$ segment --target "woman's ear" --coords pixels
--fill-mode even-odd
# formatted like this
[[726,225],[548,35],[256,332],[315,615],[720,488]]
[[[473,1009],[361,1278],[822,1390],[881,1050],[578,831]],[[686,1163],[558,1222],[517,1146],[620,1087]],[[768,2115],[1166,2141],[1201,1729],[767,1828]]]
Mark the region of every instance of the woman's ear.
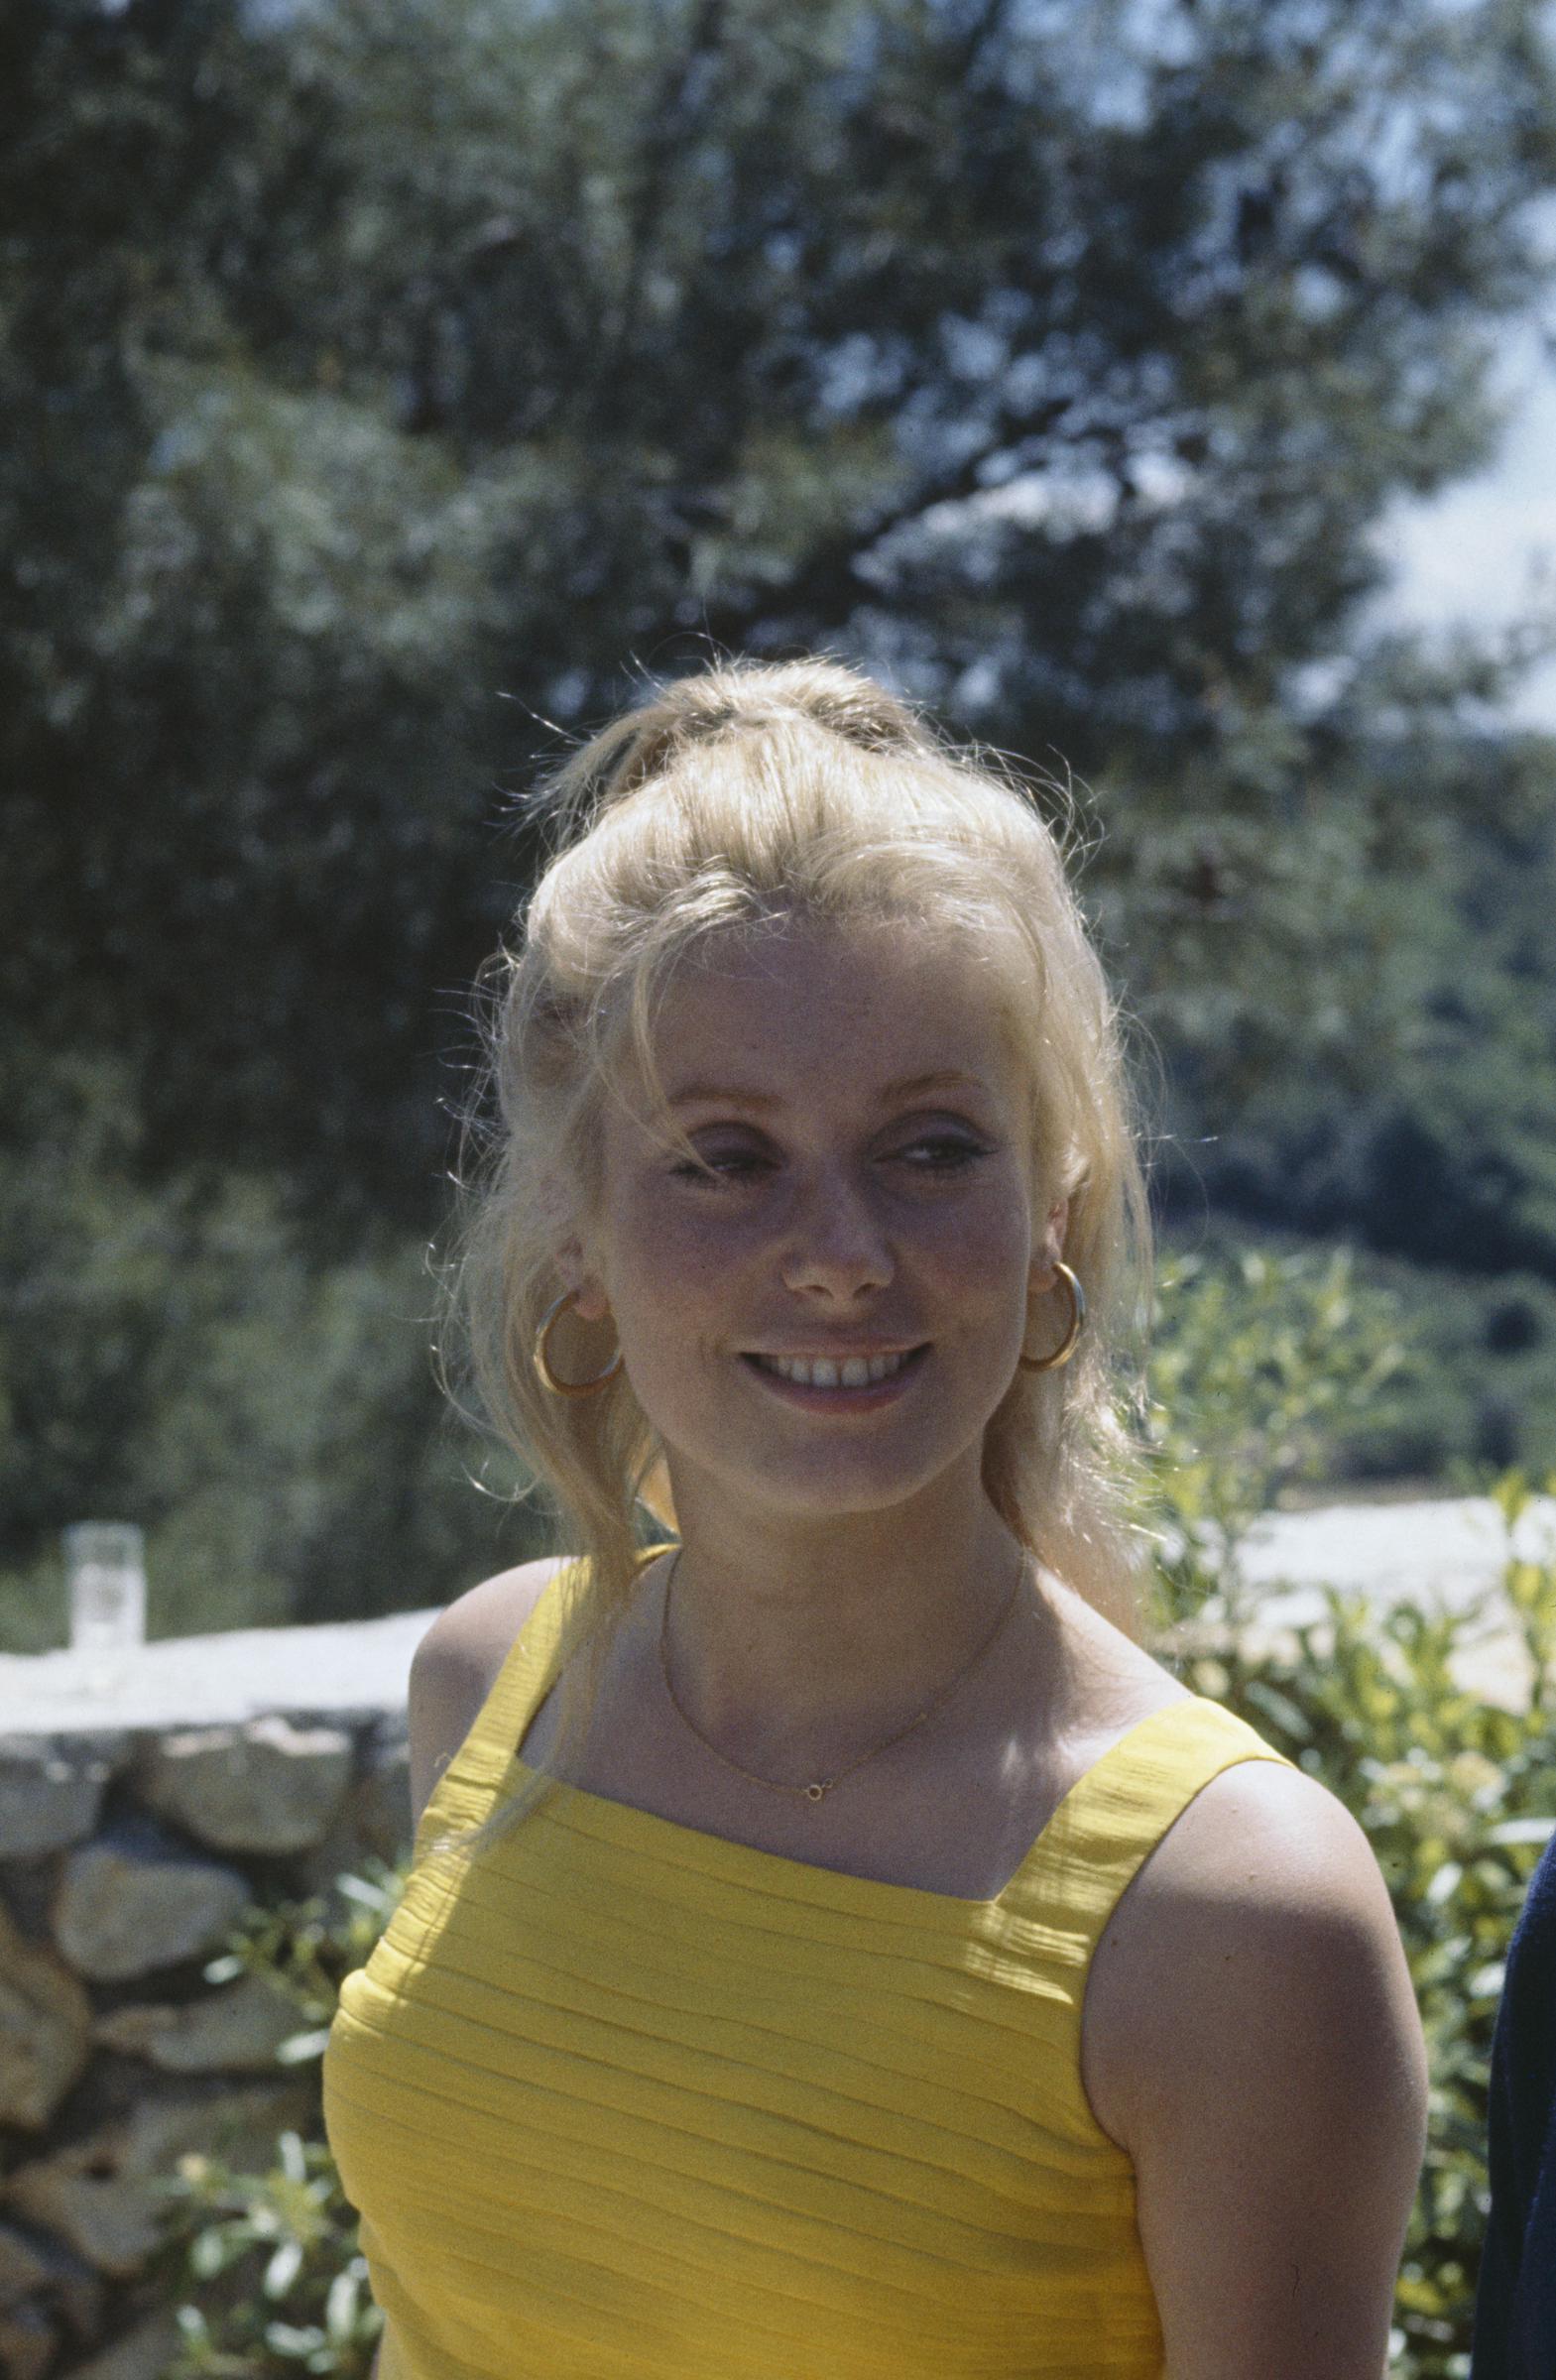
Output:
[[573,1312],[578,1321],[588,1324],[603,1321],[611,1314],[609,1300],[603,1285],[590,1267],[581,1241],[575,1236],[556,1249],[554,1255],[556,1268],[567,1290],[573,1293]]
[[1069,1217],[1069,1201],[1063,1198],[1051,1206],[1046,1217],[1041,1237],[1033,1249],[1029,1273],[1030,1287],[1035,1294],[1042,1294],[1053,1288],[1056,1278],[1055,1266],[1063,1255]]

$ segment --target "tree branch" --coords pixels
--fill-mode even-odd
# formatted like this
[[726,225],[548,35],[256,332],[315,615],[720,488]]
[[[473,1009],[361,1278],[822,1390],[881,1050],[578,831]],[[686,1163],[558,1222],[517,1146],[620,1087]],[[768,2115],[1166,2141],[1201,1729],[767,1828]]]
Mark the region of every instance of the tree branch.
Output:
[[859,559],[889,536],[915,524],[938,505],[966,500],[984,491],[984,467],[1018,434],[1023,440],[1053,430],[1071,409],[1073,398],[1067,395],[1053,400],[1037,414],[1000,421],[980,448],[953,467],[919,480],[909,493],[866,523],[847,525],[815,546],[781,594],[706,608],[702,624],[715,645],[738,651],[761,621],[776,610],[804,613],[819,631],[842,629],[858,604],[880,593],[859,571]]
[[698,112],[700,70],[715,58],[723,42],[729,0],[700,0],[686,54],[667,70],[651,113],[644,145],[645,167],[633,211],[629,239],[629,255],[621,308],[614,337],[607,343],[603,366],[596,383],[597,398],[609,403],[629,358],[638,333],[649,255],[663,214],[676,155]]

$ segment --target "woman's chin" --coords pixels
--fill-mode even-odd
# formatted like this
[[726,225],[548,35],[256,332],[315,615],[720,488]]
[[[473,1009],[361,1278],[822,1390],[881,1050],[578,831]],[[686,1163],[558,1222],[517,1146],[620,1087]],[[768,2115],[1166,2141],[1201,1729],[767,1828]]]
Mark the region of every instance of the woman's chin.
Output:
[[668,1467],[676,1510],[703,1509],[709,1498],[769,1521],[783,1515],[797,1521],[834,1521],[914,1505],[962,1470],[973,1485],[982,1481],[982,1435],[960,1446],[876,1442],[818,1431],[808,1443],[780,1443],[780,1433],[774,1432],[753,1448],[750,1463],[732,1461],[731,1433],[727,1427],[700,1454],[684,1449],[670,1452]]

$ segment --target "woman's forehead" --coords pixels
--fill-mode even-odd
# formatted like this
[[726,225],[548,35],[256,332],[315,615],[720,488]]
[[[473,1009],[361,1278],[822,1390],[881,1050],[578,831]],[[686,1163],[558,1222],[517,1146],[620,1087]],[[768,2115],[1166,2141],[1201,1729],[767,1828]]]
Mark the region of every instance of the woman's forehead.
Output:
[[836,1006],[840,1000],[894,1009],[905,1002],[935,1004],[950,997],[975,1024],[998,1005],[998,978],[988,953],[945,931],[908,920],[842,926],[796,922],[773,926],[755,936],[719,935],[696,947],[675,969],[664,990],[664,1008],[699,1014],[726,1002],[740,1002],[754,1014],[783,1016]]
[[676,972],[657,1009],[649,1049],[659,1096],[673,1114],[700,1095],[738,1092],[800,1101],[824,1088],[856,1092],[863,1100],[962,1089],[1009,1097],[1017,1069],[1005,984],[983,957],[920,928],[878,928],[869,932],[798,929],[704,953]]

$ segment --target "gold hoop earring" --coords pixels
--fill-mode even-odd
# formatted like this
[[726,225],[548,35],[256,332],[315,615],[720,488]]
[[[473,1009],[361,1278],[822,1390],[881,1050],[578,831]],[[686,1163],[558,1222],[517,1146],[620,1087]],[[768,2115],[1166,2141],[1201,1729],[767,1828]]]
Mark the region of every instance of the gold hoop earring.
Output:
[[614,1360],[606,1369],[582,1381],[570,1382],[559,1378],[552,1370],[549,1360],[548,1343],[550,1331],[562,1312],[575,1304],[579,1293],[575,1290],[566,1290],[548,1307],[537,1334],[533,1354],[535,1369],[543,1386],[552,1393],[570,1397],[588,1396],[602,1388],[622,1370],[623,1359],[619,1348]]
[[1075,1272],[1062,1261],[1055,1261],[1054,1270],[1069,1299],[1070,1317],[1066,1332],[1058,1346],[1048,1356],[1032,1359],[1020,1354],[1018,1361],[1021,1368],[1031,1371],[1043,1372],[1060,1368],[1069,1362],[1076,1349],[1086,1322],[1087,1308],[1085,1293]]

